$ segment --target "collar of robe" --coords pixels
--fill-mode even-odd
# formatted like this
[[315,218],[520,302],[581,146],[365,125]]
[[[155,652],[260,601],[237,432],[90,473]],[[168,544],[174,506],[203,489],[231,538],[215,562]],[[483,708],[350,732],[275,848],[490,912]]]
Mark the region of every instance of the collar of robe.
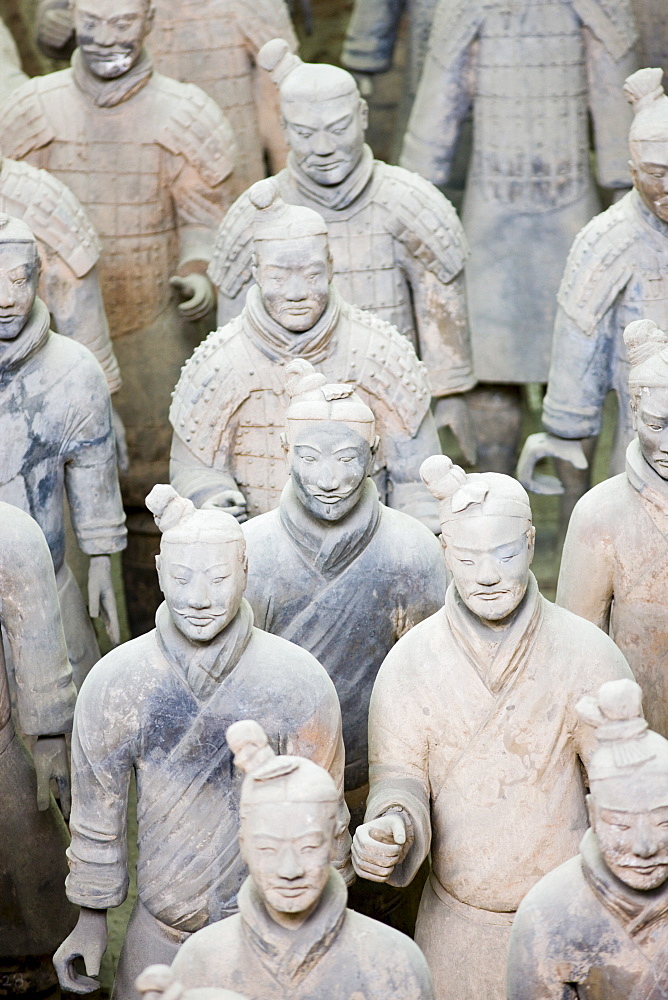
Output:
[[624,926],[627,933],[633,937],[650,930],[657,921],[664,920],[668,914],[668,881],[654,890],[646,892],[635,890],[618,879],[607,866],[594,833],[590,828],[585,833],[580,846],[583,873],[588,884],[598,899]]
[[26,323],[19,335],[12,340],[0,340],[0,372],[9,371],[19,366],[44,346],[50,332],[50,315],[46,306],[40,299],[36,298]]
[[466,606],[453,582],[447,589],[445,602],[445,613],[448,624],[459,646],[471,662],[482,681],[491,693],[497,694],[521,666],[536,636],[542,616],[543,602],[534,575],[530,573],[526,592],[519,606],[503,623],[501,627],[490,626]]
[[165,657],[184,677],[193,694],[200,700],[207,700],[235,667],[243,654],[251,638],[253,623],[253,613],[249,603],[243,598],[238,612],[229,624],[211,642],[199,644],[189,641],[177,627],[165,602],[160,605],[156,614],[156,632],[159,648]]
[[339,185],[322,185],[312,180],[298,165],[294,153],[290,152],[287,159],[288,171],[301,195],[308,200],[332,211],[344,209],[357,199],[371,181],[374,169],[374,160],[372,149],[365,143],[360,160],[350,173]]
[[266,310],[258,287],[254,286],[249,289],[244,311],[246,320],[245,326],[250,338],[260,351],[272,361],[290,361],[296,358],[303,358],[316,365],[326,359],[329,353],[329,345],[340,318],[342,301],[334,286],[330,285],[329,299],[325,310],[314,326],[308,331],[296,334],[287,330],[274,320]]
[[99,108],[111,108],[124,102],[133,96],[147,84],[153,72],[152,61],[146,49],[142,49],[139,59],[127,72],[114,79],[104,80],[91,72],[79,48],[73,52],[71,63],[74,79],[78,88]]
[[663,518],[668,518],[668,482],[661,477],[644,458],[638,438],[634,438],[627,447],[626,456],[626,474],[629,482],[643,498],[657,508]]
[[331,868],[329,879],[314,911],[297,930],[289,930],[276,923],[268,913],[263,900],[251,877],[246,879],[238,895],[238,903],[245,933],[254,952],[263,966],[281,986],[293,986],[307,975],[329,949],[340,931],[346,915],[347,891],[343,878],[335,869]]
[[313,516],[301,503],[291,479],[287,483],[282,492],[279,508],[281,525],[300,554],[323,576],[336,576],[343,572],[369,544],[379,525],[382,510],[376,486],[371,479],[367,478],[358,503],[341,521],[332,522],[321,520]]

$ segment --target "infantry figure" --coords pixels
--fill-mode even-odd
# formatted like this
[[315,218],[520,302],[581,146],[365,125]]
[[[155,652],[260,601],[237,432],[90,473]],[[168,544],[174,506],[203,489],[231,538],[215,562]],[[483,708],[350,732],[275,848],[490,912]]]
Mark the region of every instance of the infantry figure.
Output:
[[[2,116],[3,147],[8,154],[45,168],[68,185],[80,200],[100,236],[103,250],[100,273],[105,305],[124,383],[114,399],[126,428],[131,470],[122,480],[124,503],[129,514],[130,546],[125,564],[128,607],[134,631],[150,627],[158,599],[152,562],[158,540],[142,501],[155,482],[166,479],[169,436],[167,417],[170,394],[182,365],[198,340],[196,328],[182,321],[204,316],[213,302],[213,290],[204,273],[211,254],[215,230],[230,201],[234,143],[231,129],[216,104],[196,87],[180,83],[155,72],[143,45],[154,18],[151,0],[74,0],[73,13],[79,46],[69,69],[31,80],[13,96]],[[176,290],[185,300],[178,309],[173,299]]]
[[67,895],[82,908],[79,923],[54,957],[62,988],[85,994],[99,985],[74,971],[74,958],[83,955],[88,975],[95,975],[107,944],[106,910],[122,903],[128,890],[127,831],[128,787],[132,770],[136,774],[138,805],[138,897],[120,957],[113,996],[119,1000],[134,1000],[136,976],[152,961],[171,962],[180,944],[194,931],[237,910],[237,894],[247,873],[237,845],[239,782],[234,779],[224,734],[229,723],[252,712],[261,721],[275,747],[305,754],[329,769],[338,792],[339,867],[348,865],[347,810],[342,800],[344,755],[339,704],[333,684],[312,655],[285,640],[254,628],[252,610],[242,596],[247,578],[244,538],[236,519],[221,511],[199,511],[167,486],[156,486],[147,499],[162,535],[157,571],[165,601],[158,610],[155,630],[108,653],[90,673],[78,698],[72,743],[73,795]]
[[[198,85],[215,100],[228,118],[234,132],[238,153],[234,177],[236,193],[240,193],[253,183],[266,175],[265,156],[273,173],[284,166],[287,149],[280,125],[278,99],[269,77],[257,64],[257,54],[262,45],[277,35],[288,40],[291,49],[296,50],[297,44],[285,0],[155,0],[155,21],[149,47],[158,70],[175,79]],[[73,26],[69,0],[37,0],[37,40],[47,54],[67,57],[73,40]]]
[[[69,766],[64,734],[71,732],[75,693],[60,616],[57,590],[50,554],[42,531],[31,517],[14,507],[0,502],[0,877],[3,904],[0,908],[0,985],[11,994],[33,996],[56,983],[50,955],[64,932],[73,926],[77,915],[65,896],[67,830],[50,794],[49,787],[52,777],[58,783],[62,808],[69,815]],[[17,682],[18,709],[22,733],[35,738],[34,763],[13,726],[7,675],[3,655],[3,643],[10,651]]]
[[668,335],[650,321],[635,321],[623,333],[630,361],[629,387],[634,426],[638,436],[627,447],[625,472],[596,486],[579,501],[571,518],[562,557],[556,602],[592,622],[610,634],[627,659],[644,691],[648,723],[663,736],[668,734]]
[[642,689],[628,680],[603,684],[597,698],[584,699],[577,707],[582,720],[595,727],[599,745],[590,762],[588,808],[591,826],[582,839],[579,854],[542,878],[520,905],[511,935],[508,959],[507,1000],[567,1000],[578,997],[603,997],[607,1000],[657,1000],[668,995],[668,741],[648,729],[641,707]]
[[[286,43],[277,38],[261,49],[260,63],[269,69],[279,88],[283,123],[290,150],[287,168],[275,178],[282,196],[290,204],[308,206],[323,216],[329,229],[336,281],[345,299],[355,306],[375,312],[409,338],[427,368],[432,394],[437,400],[435,414],[438,425],[451,424],[469,451],[474,451],[467,424],[468,413],[461,395],[473,386],[463,268],[467,252],[463,230],[452,206],[433,186],[399,168],[376,161],[364,140],[368,111],[351,74],[333,66],[305,64],[290,52]],[[220,227],[209,275],[218,288],[219,323],[226,322],[241,311],[252,276],[252,223],[255,212],[248,194],[238,199]]]
[[505,954],[515,909],[536,880],[575,853],[587,824],[582,766],[588,764],[591,748],[590,733],[578,723],[574,706],[582,695],[596,691],[603,681],[632,676],[623,656],[610,639],[590,623],[544,600],[529,569],[535,545],[528,496],[516,480],[494,473],[467,475],[442,455],[423,464],[422,475],[441,502],[442,539],[451,580],[443,609],[402,637],[382,664],[372,693],[369,722],[370,791],[365,822],[354,834],[353,859],[358,876],[401,886],[409,884],[430,850],[433,869],[422,896],[415,937],[428,960],[439,1000],[504,1000]]
[[313,209],[285,204],[271,178],[252,187],[248,202],[253,208],[253,274],[258,284],[250,289],[241,316],[210,335],[189,361],[176,388],[170,416],[174,430],[171,470],[174,487],[198,506],[226,506],[241,519],[271,510],[277,505],[287,478],[280,439],[286,402],[284,366],[297,357],[316,363],[330,381],[356,384],[365,402],[372,400],[381,442],[374,457],[373,473],[382,501],[427,521],[434,530],[438,530],[435,505],[419,478],[419,466],[431,446],[439,450],[437,433],[430,411],[430,395],[425,371],[408,341],[378,317],[349,306],[333,285],[327,225]]
[[581,444],[601,430],[603,404],[608,391],[614,390],[618,396],[619,412],[612,473],[623,471],[625,450],[634,433],[628,386],[628,362],[623,341],[623,329],[634,320],[649,318],[668,330],[668,100],[661,87],[662,69],[642,69],[629,77],[624,88],[635,111],[629,137],[634,188],[621,201],[591,221],[575,239],[560,289],[548,389],[543,408],[543,425],[547,433],[531,437],[526,441],[517,475],[527,487],[537,492],[559,492],[559,482],[532,473],[535,463],[547,454],[562,458],[581,468],[587,464]]
[[338,832],[337,789],[330,776],[313,762],[296,756],[275,756],[258,724],[247,720],[229,727],[228,741],[235,754],[235,763],[246,772],[240,799],[240,848],[250,873],[239,894],[239,914],[197,932],[182,948],[173,963],[173,976],[187,988],[214,986],[237,990],[251,1000],[271,1000],[278,995],[289,995],[297,1000],[325,996],[340,1000],[362,995],[369,1000],[431,1000],[434,991],[423,955],[407,936],[346,908],[347,896],[345,882],[332,866]]
[[637,67],[633,48],[636,33],[629,0],[519,0],[510,5],[504,0],[439,0],[421,80],[407,130],[400,163],[440,186],[448,181],[463,120],[472,106],[474,135],[463,214],[464,227],[471,242],[471,258],[467,268],[475,374],[485,384],[472,400],[481,468],[508,473],[514,472],[520,431],[520,384],[547,381],[557,291],[568,251],[578,231],[598,209],[596,182],[590,171],[589,111],[593,119],[599,184],[622,190],[630,185],[624,141],[627,118],[621,91],[624,78]]
[[88,350],[73,340],[51,332],[48,309],[36,295],[40,277],[40,260],[34,236],[23,222],[1,214],[0,219],[0,499],[31,513],[43,530],[52,555],[70,659],[77,687],[99,655],[96,639],[82,595],[65,560],[65,498],[68,504],[74,533],[80,549],[90,557],[88,592],[90,614],[95,618],[101,611],[112,643],[120,640],[109,555],[125,548],[126,529],[118,481],[110,399],[102,370]]

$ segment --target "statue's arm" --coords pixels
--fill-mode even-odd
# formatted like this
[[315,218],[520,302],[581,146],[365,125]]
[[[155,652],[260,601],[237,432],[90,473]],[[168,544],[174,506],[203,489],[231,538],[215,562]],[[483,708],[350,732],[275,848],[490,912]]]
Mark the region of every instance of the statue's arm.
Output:
[[402,429],[397,428],[394,433],[389,432],[383,436],[383,448],[387,466],[388,482],[388,506],[404,511],[420,520],[436,534],[440,534],[440,522],[438,516],[438,502],[424,486],[419,473],[420,466],[424,460],[432,455],[441,453],[441,447],[435,422],[432,414],[429,410],[425,415],[415,435],[411,437]]
[[391,65],[401,16],[406,7],[406,0],[356,0],[348,26],[343,48],[341,60],[344,66],[354,72],[375,74],[387,71]]
[[217,495],[226,491],[239,491],[239,487],[223,458],[212,467],[199,458],[178,435],[173,434],[170,461],[170,483],[180,495],[189,498],[198,509],[210,504]]
[[275,174],[285,166],[288,151],[288,147],[281,124],[281,116],[278,89],[268,73],[256,64],[257,54],[264,44],[275,38],[281,38],[287,42],[291,51],[296,52],[298,48],[298,43],[285,0],[275,0],[271,4],[258,6],[257,15],[248,25],[246,33],[253,73],[253,93],[261,140],[269,162],[270,174]]
[[506,1000],[574,1000],[578,995],[576,987],[567,981],[570,977],[562,971],[568,964],[560,962],[561,970],[550,954],[552,945],[557,951],[560,943],[559,928],[549,930],[543,925],[530,900],[521,905],[513,922],[507,955],[506,974]]
[[38,0],[36,12],[36,40],[41,50],[47,57],[55,59],[67,59],[75,43],[73,21],[69,0]]
[[465,279],[463,270],[449,281],[443,280],[438,274],[415,261],[410,269],[410,282],[418,339],[418,353],[427,368],[432,396],[438,398],[468,391],[475,384],[466,297]]
[[595,495],[586,494],[576,506],[570,520],[562,554],[556,597],[557,604],[592,622],[605,632],[609,631],[611,606],[614,598],[614,582],[613,539],[607,529],[604,516],[595,503]]
[[623,56],[615,59],[603,43],[589,28],[584,27],[589,93],[589,101],[594,133],[598,182],[603,187],[614,189],[629,189],[632,184],[628,163],[628,131],[632,122],[633,113],[624,96],[623,87],[625,79],[635,71],[639,65],[636,48],[632,45]]

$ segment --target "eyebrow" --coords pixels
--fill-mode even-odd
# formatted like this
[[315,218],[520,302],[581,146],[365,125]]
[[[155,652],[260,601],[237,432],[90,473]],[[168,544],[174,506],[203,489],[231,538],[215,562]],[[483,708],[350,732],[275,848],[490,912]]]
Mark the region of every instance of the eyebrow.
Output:
[[660,414],[655,413],[649,410],[644,407],[641,407],[643,417],[652,419],[657,420],[668,420],[668,414],[664,413]]
[[463,553],[483,553],[489,551],[497,553],[515,546],[518,546],[523,540],[525,536],[523,533],[518,539],[504,543],[491,549],[491,550],[485,547],[479,549],[471,547],[462,547],[458,546],[451,542],[449,546],[453,551]]
[[317,445],[304,442],[305,443],[296,443],[294,447],[296,451],[297,450],[303,448],[307,448],[317,452],[318,454],[322,454],[321,449]]
[[335,455],[344,451],[350,451],[356,454],[356,449],[355,445],[350,444],[346,444],[340,446],[333,449]]

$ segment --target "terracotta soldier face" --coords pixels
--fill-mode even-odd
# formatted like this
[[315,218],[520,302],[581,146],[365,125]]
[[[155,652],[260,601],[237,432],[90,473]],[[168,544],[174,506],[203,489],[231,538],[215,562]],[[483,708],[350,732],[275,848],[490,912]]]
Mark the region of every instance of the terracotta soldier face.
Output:
[[216,539],[204,540],[163,541],[160,554],[156,559],[160,586],[174,622],[181,632],[192,642],[209,642],[227,626],[238,611],[246,585],[246,563],[241,557],[238,543]]
[[608,868],[623,882],[637,890],[646,891],[656,888],[668,879],[668,780],[663,782],[654,775],[622,781],[601,782],[601,787],[587,797],[591,824]]
[[39,279],[39,263],[34,243],[0,243],[0,340],[14,340],[24,328],[35,301]]
[[645,204],[661,221],[668,222],[668,137],[666,142],[653,141],[641,144],[642,155],[635,156],[629,163],[634,184]]
[[451,521],[447,526],[447,534],[442,535],[446,561],[462,600],[474,614],[490,622],[501,621],[515,610],[524,596],[528,583],[530,566],[533,558],[535,530],[532,526],[527,532],[526,522],[519,518],[493,515],[486,515]]
[[638,435],[641,450],[646,460],[659,476],[668,481],[668,388],[644,388],[640,394],[637,404],[633,408],[634,426]]
[[272,240],[264,241],[256,247],[256,262],[253,268],[253,275],[259,286],[266,312],[287,331],[301,333],[312,328],[326,309],[329,297],[329,285],[332,272],[327,239],[323,236],[311,236],[285,240]]
[[310,100],[285,102],[282,108],[285,132],[287,140],[301,170],[317,184],[332,186],[340,183],[350,174],[362,156],[368,116],[366,103],[354,92],[346,95],[318,101]]
[[374,450],[358,432],[341,422],[332,421],[320,423],[308,423],[296,434],[294,442],[289,442],[288,461],[290,473],[294,487],[303,506],[316,518],[329,521],[338,521],[351,511],[360,499],[367,478],[371,471]]
[[76,0],[74,7],[74,25],[78,43],[85,61],[93,74],[104,79],[111,79],[121,76],[135,64],[140,56],[144,40],[152,25],[153,11],[149,0]]

